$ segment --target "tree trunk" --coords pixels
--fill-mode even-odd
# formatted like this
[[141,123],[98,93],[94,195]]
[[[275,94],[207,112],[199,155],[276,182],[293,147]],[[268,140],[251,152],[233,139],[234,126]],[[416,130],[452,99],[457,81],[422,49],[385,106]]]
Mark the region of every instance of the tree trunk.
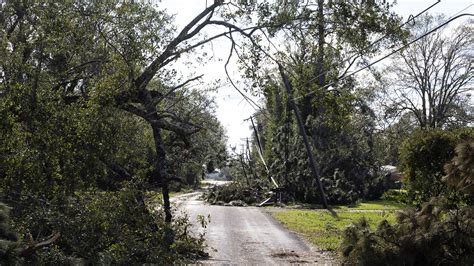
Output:
[[151,123],[154,139],[156,152],[156,156],[157,160],[155,166],[157,183],[162,187],[163,202],[164,206],[165,218],[165,222],[170,223],[172,218],[170,207],[169,194],[169,187],[168,182],[166,179],[166,154],[165,150],[163,146],[163,142],[161,134],[161,128]]
[[165,150],[163,146],[163,142],[161,134],[161,128],[156,125],[152,123],[151,124],[153,131],[155,146],[156,150],[157,160],[155,165],[156,181],[161,186],[163,199],[163,208],[165,215],[165,220],[166,226],[164,235],[165,239],[165,243],[169,246],[174,242],[174,234],[171,228],[172,215],[171,210],[169,192],[169,183],[167,179],[166,166],[166,154]]

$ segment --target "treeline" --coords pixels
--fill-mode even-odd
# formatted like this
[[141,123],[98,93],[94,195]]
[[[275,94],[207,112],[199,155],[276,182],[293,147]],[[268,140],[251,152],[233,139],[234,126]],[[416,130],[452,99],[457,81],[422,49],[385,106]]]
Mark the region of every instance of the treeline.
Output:
[[[410,27],[397,28],[402,32],[387,34],[383,38],[395,37],[395,46],[403,47],[405,42],[427,35],[387,60],[388,64],[374,69],[367,68],[365,76],[352,76],[349,69],[351,60],[364,56],[364,52],[356,53],[360,38],[346,40],[338,34],[329,40],[325,34],[323,45],[317,42],[318,31],[300,34],[298,29],[284,31],[292,42],[282,59],[293,90],[292,96],[298,108],[311,144],[311,151],[316,161],[317,171],[328,200],[332,204],[349,204],[362,200],[379,199],[386,190],[402,185],[394,183],[382,166],[387,165],[397,166],[404,187],[409,191],[406,202],[418,204],[440,193],[444,186],[441,181],[442,166],[454,156],[454,145],[472,138],[472,126],[474,114],[470,101],[469,86],[473,79],[473,67],[467,51],[473,47],[471,28],[463,25],[449,28],[444,27],[428,36],[429,31],[447,20],[443,17],[423,15]],[[315,175],[311,172],[307,152],[289,95],[277,70],[267,70],[257,79],[261,84],[266,105],[254,115],[257,123],[253,141],[253,157],[263,176],[267,174],[259,159],[256,135],[259,136],[266,162],[272,175],[284,189],[289,200],[310,203],[322,203]],[[347,48],[356,54],[350,57],[340,49],[333,48],[344,40]],[[373,19],[382,19],[388,14],[379,10]],[[326,26],[330,36],[334,25],[328,22]],[[332,6],[323,6],[330,12]],[[357,69],[366,69],[362,63]],[[425,165],[414,165],[417,161]],[[424,169],[422,175],[417,169]]]
[[[150,61],[158,57],[172,40],[174,32],[170,16],[150,5],[137,3],[120,3],[113,1],[74,2],[8,1],[0,4],[0,199],[8,208],[2,203],[0,217],[1,229],[0,264],[66,264],[85,263],[114,264],[151,262],[156,263],[187,261],[204,255],[202,238],[190,236],[187,218],[178,216],[172,223],[169,203],[169,191],[195,185],[202,173],[202,164],[225,160],[226,155],[224,130],[214,115],[214,102],[198,90],[189,88],[190,81],[177,77],[174,69],[158,69],[153,73],[143,74]],[[147,82],[138,83],[139,78],[147,78]],[[163,213],[163,198],[168,200]]]
[[[233,2],[215,1],[209,4],[179,32],[175,32],[171,17],[164,11],[150,4],[118,1],[64,2],[8,1],[0,4],[0,199],[12,209],[1,205],[0,215],[2,260],[9,263],[64,264],[101,262],[105,264],[186,262],[204,254],[202,238],[190,237],[186,218],[174,219],[169,198],[170,191],[184,185],[193,185],[207,163],[208,168],[227,160],[224,131],[213,114],[213,101],[189,85],[200,81],[201,76],[183,77],[173,63],[218,38],[227,38],[231,43],[229,57],[224,65],[226,70],[232,56],[238,57],[241,73],[249,85],[243,92],[263,95],[265,104],[256,115],[256,124],[268,170],[254,158],[247,186],[257,183],[259,192],[270,188],[269,174],[275,178],[291,200],[320,204],[315,176],[309,171],[307,156],[281,76],[288,75],[317,166],[316,171],[331,204],[378,198],[388,187],[379,166],[386,164],[400,165],[409,177],[410,200],[420,203],[433,195],[426,191],[425,173],[417,170],[418,165],[403,164],[403,160],[423,166],[424,153],[412,147],[429,148],[432,142],[401,144],[415,131],[448,130],[472,127],[473,118],[468,94],[473,75],[472,52],[472,27],[462,25],[450,34],[431,30],[446,19],[427,16],[406,24],[391,9],[393,5],[387,1],[329,1],[317,0],[305,6],[293,0],[282,3],[245,1]],[[384,71],[370,66],[367,58],[394,47],[403,48]],[[463,133],[433,133],[443,149],[472,135],[472,128]],[[200,34],[210,25],[223,31],[214,36]],[[351,74],[354,68],[367,70],[365,77]],[[251,155],[247,157],[258,158],[254,140]],[[261,199],[251,191],[248,195],[254,202]],[[235,167],[230,170],[237,177],[243,173]],[[161,196],[146,191],[159,188]],[[451,159],[454,153],[449,150],[444,158]],[[279,48],[272,42],[285,40]],[[151,208],[161,201],[159,210]],[[457,203],[466,202],[460,195]],[[398,157],[400,146],[404,156]],[[436,186],[445,191],[439,181]]]

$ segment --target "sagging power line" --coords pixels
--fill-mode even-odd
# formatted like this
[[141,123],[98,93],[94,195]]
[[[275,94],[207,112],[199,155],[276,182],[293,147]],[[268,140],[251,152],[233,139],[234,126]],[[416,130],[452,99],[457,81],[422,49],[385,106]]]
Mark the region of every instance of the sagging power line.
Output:
[[[434,28],[418,37],[404,45],[394,50],[388,54],[372,62],[365,66],[347,74],[343,75],[339,77],[334,81],[321,87],[321,89],[327,88],[337,84],[337,83],[362,71],[373,66],[374,65],[382,61],[399,52],[412,44],[429,35],[433,33],[455,20],[465,16],[474,16],[474,14],[469,13],[465,13],[453,17],[443,23],[442,23]],[[316,93],[316,91],[312,91],[306,94],[295,98],[294,100],[297,101],[305,97]]]

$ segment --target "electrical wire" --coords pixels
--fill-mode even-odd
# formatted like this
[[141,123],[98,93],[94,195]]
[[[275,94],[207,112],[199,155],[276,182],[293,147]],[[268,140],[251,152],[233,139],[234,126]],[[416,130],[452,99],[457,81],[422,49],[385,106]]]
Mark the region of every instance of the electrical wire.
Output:
[[[402,24],[397,28],[401,29],[402,28],[409,23],[428,11],[435,6],[441,2],[441,0],[436,0],[438,1],[434,3],[420,12],[415,15],[410,15],[408,19]],[[314,81],[318,79],[322,76],[331,73],[329,72],[331,71],[327,70],[315,77],[314,77],[307,81],[303,85],[299,86],[300,88],[309,84]],[[359,58],[363,56],[361,55],[356,54],[342,61],[343,65],[344,64],[348,62],[351,62],[349,67]],[[372,47],[380,42],[389,36],[389,34],[388,33],[383,36],[366,46],[365,49],[368,49]],[[358,52],[356,51],[358,50],[353,50],[347,53],[349,53],[349,54]]]
[[[442,23],[434,28],[418,37],[404,45],[394,50],[388,54],[372,62],[365,66],[354,71],[350,73],[339,77],[334,81],[322,87],[322,89],[330,87],[335,84],[366,69],[371,67],[376,64],[386,59],[394,54],[399,52],[414,43],[445,26],[451,22],[459,18],[466,16],[474,16],[474,14],[469,13],[465,13],[452,17],[443,23]],[[298,101],[307,96],[314,94],[317,91],[312,91],[304,95],[294,98],[294,101]]]
[[[437,1],[414,16],[410,16],[409,19],[399,26],[399,30],[400,29],[410,22],[425,13],[432,8],[441,2],[441,0],[437,0]],[[264,112],[263,108],[250,99],[240,91],[237,88],[237,90],[243,97],[252,108],[256,111],[261,111],[263,114]],[[383,39],[387,38],[389,34],[386,34],[368,45],[365,49],[368,49],[372,47],[383,40]],[[298,87],[301,87],[309,84],[323,75],[327,74],[331,71],[325,71],[317,76],[312,78],[304,84]],[[344,64],[350,61],[354,61],[362,55],[356,55],[348,58],[343,61]],[[316,92],[311,92],[305,95],[295,98],[295,101],[314,93]],[[278,51],[277,47],[273,43],[269,41],[272,46]],[[348,53],[357,52],[354,50]],[[237,87],[233,84],[232,84],[235,89]],[[268,120],[268,118],[264,113],[264,115]],[[231,54],[232,52],[233,46],[231,49]],[[227,63],[227,65],[229,61],[229,57]],[[267,38],[269,38],[263,33]],[[337,78],[341,79],[342,77]],[[263,49],[260,47],[262,51]],[[271,58],[275,61],[275,59]]]

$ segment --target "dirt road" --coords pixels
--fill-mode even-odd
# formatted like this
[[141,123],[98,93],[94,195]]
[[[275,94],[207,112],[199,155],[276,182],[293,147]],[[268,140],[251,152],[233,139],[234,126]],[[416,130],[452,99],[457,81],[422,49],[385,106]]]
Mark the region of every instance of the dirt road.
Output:
[[180,206],[179,208],[187,211],[194,223],[197,224],[196,217],[201,214],[206,217],[210,215],[210,222],[206,229],[197,227],[193,229],[200,232],[206,230],[206,238],[210,255],[210,259],[202,262],[213,264],[261,264],[270,265],[292,263],[305,263],[327,265],[332,265],[331,260],[329,255],[319,251],[307,244],[296,235],[290,232],[283,227],[272,217],[261,208],[253,207],[240,207],[214,206],[206,204],[199,199],[200,193],[195,193],[184,199],[179,200],[174,203]]

